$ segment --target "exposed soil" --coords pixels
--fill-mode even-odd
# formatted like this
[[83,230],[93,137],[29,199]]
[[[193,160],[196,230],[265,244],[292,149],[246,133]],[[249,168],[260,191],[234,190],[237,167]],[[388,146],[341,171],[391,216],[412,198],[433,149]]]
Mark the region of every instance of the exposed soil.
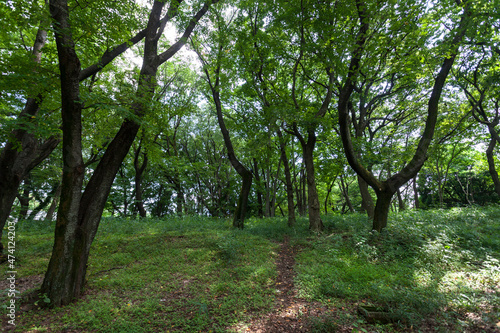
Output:
[[[280,245],[280,249],[276,264],[278,272],[278,276],[274,287],[278,293],[273,311],[255,320],[245,327],[232,327],[240,331],[252,332],[256,333],[309,332],[311,329],[311,322],[326,320],[330,321],[338,316],[337,309],[330,309],[319,303],[306,300],[297,296],[297,292],[294,283],[295,272],[294,272],[296,248],[292,248],[289,244],[289,240],[286,236],[284,240]],[[335,332],[351,332],[353,327],[349,325],[342,327],[335,325]],[[355,313],[354,303],[351,309],[343,308],[341,309],[343,315],[349,312]]]

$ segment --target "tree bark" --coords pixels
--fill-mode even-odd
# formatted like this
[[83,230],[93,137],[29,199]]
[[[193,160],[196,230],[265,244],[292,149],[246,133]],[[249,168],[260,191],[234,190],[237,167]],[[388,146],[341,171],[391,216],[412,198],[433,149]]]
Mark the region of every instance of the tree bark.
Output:
[[[206,77],[210,87],[217,114],[217,119],[219,124],[230,162],[233,167],[242,179],[242,184],[236,208],[233,219],[233,226],[240,229],[244,228],[244,222],[246,214],[253,175],[237,158],[232,144],[231,139],[224,120],[222,112],[222,104],[220,98],[220,75],[221,65],[217,64],[213,79],[207,69],[205,69]],[[197,53],[203,63],[204,61],[200,52]],[[222,52],[222,45],[219,45],[219,52]]]
[[345,199],[345,202],[350,212],[352,213],[355,211],[349,196],[348,188],[349,186],[345,180],[344,182],[344,178],[341,174],[340,178],[342,193]]
[[416,175],[413,179],[413,183],[414,201],[414,207],[415,209],[419,209],[420,208],[419,199],[417,184],[417,177]]
[[320,204],[316,186],[315,176],[314,159],[313,154],[316,141],[316,136],[313,129],[308,130],[308,138],[306,142],[300,135],[299,141],[301,142],[303,150],[303,154],[306,170],[308,203],[309,223],[309,229],[318,232],[322,231],[324,227],[320,214]]
[[398,187],[397,193],[398,203],[398,207],[399,211],[404,211],[406,208],[404,200],[403,200],[401,191]]
[[174,183],[176,194],[176,210],[177,216],[182,217],[185,205],[185,198],[178,172],[176,171],[175,170],[176,173],[174,177]]
[[496,145],[497,141],[493,136],[490,140],[490,142],[486,151],[487,160],[488,162],[489,172],[493,181],[495,190],[499,197],[500,197],[500,181],[498,173],[496,169],[493,153]]
[[290,168],[286,152],[286,147],[284,139],[281,131],[278,127],[277,133],[279,140],[281,154],[280,156],[284,166],[285,178],[287,198],[288,212],[288,226],[290,227],[294,226],[296,221],[294,204],[293,193],[293,187],[291,177]]
[[257,196],[258,214],[259,217],[263,217],[264,213],[263,212],[263,203],[262,199],[261,182],[258,165],[256,158],[253,159],[254,165],[254,173],[257,186],[256,193]]
[[[43,141],[37,140],[34,134],[20,128],[13,131],[11,137],[14,139],[7,142],[1,152],[0,159],[0,255],[3,250],[3,245],[1,242],[3,228],[10,214],[19,186],[28,173],[40,163],[48,157],[61,141],[60,137],[52,136]],[[80,82],[90,77],[98,72],[117,57],[123,53],[128,49],[142,40],[146,34],[146,29],[144,29],[127,41],[111,49],[106,51],[96,63],[80,71],[78,78]],[[44,98],[43,92],[36,95],[28,97],[24,108],[18,118],[21,121],[32,123],[31,118],[37,115]],[[42,22],[36,36],[33,48],[33,54],[35,62],[40,63],[43,48],[46,42],[47,36],[47,32],[44,27],[45,23]],[[163,20],[167,21],[168,15]],[[17,148],[22,147],[21,151]],[[183,1],[179,0],[178,3]]]
[[328,213],[328,206],[329,198],[336,180],[337,176],[337,174],[334,179],[331,182],[329,186],[328,184],[327,191],[327,192],[324,203],[324,207],[325,215],[329,214]]
[[360,192],[362,199],[362,203],[361,207],[367,214],[369,218],[373,218],[374,216],[374,206],[373,199],[370,193],[368,188],[368,184],[366,182],[361,176],[357,175],[358,184]]
[[[12,206],[16,197],[19,186],[33,168],[46,158],[60,141],[52,137],[45,142],[36,139],[34,135],[30,133],[24,128],[19,128],[14,130],[11,134],[12,139],[7,142],[0,155],[0,251],[3,247],[1,241],[2,231],[6,221],[10,214]],[[40,108],[40,100],[42,96],[39,92],[36,96],[29,96],[23,109],[18,118],[20,122],[32,123],[31,119],[37,114]],[[47,38],[47,32],[44,26],[45,22],[41,21],[34,43],[32,54],[35,63],[40,63],[42,54],[41,50],[45,46]]]
[[22,194],[18,195],[18,199],[20,203],[21,208],[19,212],[18,221],[26,219],[28,215],[30,196],[31,180],[29,175],[27,175],[24,180],[23,189],[23,190]]
[[136,150],[134,156],[135,181],[135,202],[137,210],[142,218],[146,217],[146,210],[145,210],[142,196],[143,192],[142,187],[143,175],[148,163],[148,158],[146,153],[142,152],[143,158],[142,163],[139,163],[139,159],[141,152],[142,147],[139,143],[139,147]]
[[264,216],[266,217],[270,217],[271,215],[271,187],[270,183],[271,183],[270,177],[271,179],[270,171],[270,167],[269,165],[266,169],[265,176],[265,197]]
[[61,184],[59,183],[53,195],[51,205],[50,205],[46,215],[45,218],[46,221],[52,221],[56,209],[59,202],[59,200],[61,193]]

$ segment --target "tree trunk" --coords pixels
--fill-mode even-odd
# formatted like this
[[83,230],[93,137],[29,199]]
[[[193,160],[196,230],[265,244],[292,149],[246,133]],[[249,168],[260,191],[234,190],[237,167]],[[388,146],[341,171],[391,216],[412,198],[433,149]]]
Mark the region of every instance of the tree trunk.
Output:
[[379,191],[375,194],[377,194],[377,200],[374,212],[373,224],[372,229],[380,232],[387,226],[388,216],[391,205],[392,197],[394,193],[387,191]]
[[404,211],[406,208],[404,201],[402,197],[402,194],[400,189],[399,187],[396,193],[397,193],[398,203],[398,207],[399,211]]
[[414,207],[415,209],[419,209],[420,207],[419,202],[419,198],[417,184],[417,177],[416,175],[413,179],[413,183],[414,201]]
[[315,178],[315,174],[313,153],[316,141],[316,136],[313,130],[309,130],[307,143],[302,140],[301,141],[303,144],[303,150],[304,160],[306,167],[307,186],[308,202],[309,224],[309,229],[313,231],[319,232],[323,230],[324,226],[320,216],[320,204],[316,186]]
[[268,166],[265,173],[265,199],[264,216],[266,217],[270,217],[271,215],[270,210],[271,212],[271,194],[270,177],[271,179],[270,172],[270,166]]
[[182,189],[182,185],[178,175],[177,173],[174,177],[175,184],[176,198],[176,212],[179,217],[182,217],[185,204],[185,200],[184,193]]
[[234,227],[242,229],[244,228],[244,221],[247,209],[248,200],[252,183],[252,175],[250,172],[242,175],[242,184],[240,193],[235,213],[234,212],[233,225]]
[[293,194],[293,187],[291,177],[290,168],[286,152],[286,147],[281,130],[278,127],[277,133],[279,140],[281,155],[280,156],[284,166],[285,178],[287,196],[288,214],[288,226],[293,227],[296,221],[294,205]]
[[19,212],[18,221],[26,219],[28,215],[29,205],[30,199],[30,195],[31,181],[29,173],[25,178],[24,181],[23,191],[21,195],[17,196],[20,203],[20,208],[21,208]]
[[427,114],[424,129],[413,157],[399,172],[383,182],[379,181],[360,161],[352,143],[350,126],[349,103],[356,84],[369,33],[369,18],[365,6],[357,2],[359,20],[360,24],[355,47],[352,52],[347,77],[339,94],[338,107],[338,117],[342,142],[347,161],[354,171],[364,179],[374,190],[378,194],[373,223],[373,230],[381,231],[387,224],[387,216],[389,211],[391,198],[397,189],[416,176],[426,160],[428,148],[433,138],[438,114],[440,97],[445,83],[459,50],[460,45],[466,32],[469,19],[471,15],[469,4],[465,2],[463,6],[463,12],[458,26],[450,43],[450,49],[446,54],[438,74],[435,78],[434,84],[428,101]]
[[[222,110],[222,104],[220,98],[220,64],[218,64],[214,74],[216,80],[213,82],[209,72],[206,68],[205,73],[209,84],[216,109],[218,122],[227,151],[228,157],[233,167],[242,179],[242,185],[233,220],[233,226],[237,228],[244,228],[244,221],[248,204],[248,200],[252,182],[252,173],[237,159],[232,142],[223,117]],[[197,55],[202,59],[201,52]]]
[[263,203],[262,198],[261,181],[257,161],[254,157],[253,161],[254,163],[254,173],[257,186],[256,193],[257,196],[258,214],[259,217],[263,217]]
[[334,179],[331,182],[327,189],[327,193],[325,198],[324,205],[325,215],[329,214],[328,213],[328,207],[329,197],[335,183],[335,181],[337,177],[337,174]]
[[272,196],[270,204],[271,209],[270,211],[270,215],[271,217],[275,217],[276,208],[277,208],[276,202],[278,190],[279,175],[281,171],[281,158],[278,163],[278,167],[276,173],[276,174],[272,182]]
[[362,210],[366,212],[369,218],[373,218],[374,216],[374,206],[373,199],[369,191],[368,186],[368,185],[361,176],[357,175],[358,184],[360,193],[362,198],[362,202],[361,206]]
[[341,183],[342,193],[345,199],[345,202],[350,212],[352,213],[355,211],[349,196],[348,190],[348,186],[349,186],[345,180],[344,182],[344,178],[341,174],[340,179]]
[[141,154],[141,149],[143,149],[140,142],[139,147],[135,150],[134,159],[135,181],[135,202],[137,210],[142,218],[146,217],[146,211],[144,207],[143,198],[142,196],[143,192],[142,187],[143,175],[148,163],[148,158],[146,153],[142,152],[143,158],[142,164],[138,162]]
[[[0,254],[3,248],[1,241],[3,228],[9,216],[19,187],[25,176],[40,163],[47,158],[60,142],[60,138],[53,136],[42,142],[36,139],[34,134],[24,129],[20,128],[15,130],[10,134],[13,140],[9,140],[5,145],[0,154]],[[145,28],[127,41],[111,49],[107,49],[98,61],[80,72],[78,79],[82,81],[90,77],[98,72],[117,57],[123,53],[128,49],[142,40],[147,32]],[[39,111],[44,98],[43,93],[39,93],[34,97],[28,97],[24,108],[18,118],[22,122],[32,123],[32,119]],[[43,28],[46,23],[42,22],[36,36],[32,52],[34,57],[35,62],[40,63],[43,49],[47,38],[47,31]],[[18,150],[19,145],[22,149]]]
[[[56,185],[46,198],[41,201],[39,205],[32,210],[27,218],[29,220],[34,220],[38,214],[48,206],[51,201],[53,195],[56,189],[57,185]],[[36,199],[40,199],[42,198],[38,198]]]
[[495,166],[495,163],[493,155],[494,149],[496,145],[496,140],[492,137],[490,141],[489,145],[486,151],[486,153],[489,169],[490,174],[492,178],[494,184],[495,190],[499,197],[500,197],[500,181],[498,173]]
[[69,10],[66,1],[50,0],[50,11],[54,21],[54,29],[56,33],[56,41],[58,53],[61,85],[62,117],[63,139],[63,168],[61,198],[56,225],[53,251],[40,293],[50,298],[50,304],[57,306],[67,304],[75,298],[79,298],[82,292],[86,267],[86,258],[81,255],[84,251],[81,242],[85,238],[80,225],[79,210],[84,174],[84,164],[82,156],[81,133],[81,119],[82,103],[79,96],[79,85],[80,61],[76,54],[69,23]]
[[45,218],[46,221],[52,221],[53,219],[54,214],[58,204],[61,193],[61,184],[59,183],[52,198],[52,200],[51,205],[50,205]]
[[299,177],[298,182],[295,175],[295,189],[297,200],[297,209],[300,216],[304,216],[305,214],[305,209],[303,203],[302,181],[302,177],[300,173],[299,172]]

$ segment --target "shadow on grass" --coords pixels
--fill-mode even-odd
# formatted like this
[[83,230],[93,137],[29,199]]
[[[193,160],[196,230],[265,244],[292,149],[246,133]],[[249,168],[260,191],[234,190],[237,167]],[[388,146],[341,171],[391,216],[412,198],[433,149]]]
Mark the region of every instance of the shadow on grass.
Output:
[[500,296],[499,292],[500,278],[498,263],[500,248],[498,241],[491,238],[490,233],[499,231],[499,220],[490,216],[497,214],[498,208],[482,209],[467,209],[431,212],[407,212],[391,216],[389,228],[380,234],[369,231],[369,223],[364,216],[327,217],[328,232],[317,239],[298,258],[298,282],[302,296],[332,304],[340,299],[354,301],[358,303],[386,307],[401,318],[401,323],[408,326],[427,325],[432,330],[481,331],[495,330],[500,313]]
[[[472,209],[407,212],[390,216],[390,226],[381,234],[371,233],[368,218],[358,214],[324,217],[326,232],[320,236],[309,232],[307,218],[299,218],[295,227],[289,229],[285,218],[247,219],[245,230],[234,230],[229,220],[196,217],[155,219],[130,219],[104,218],[92,247],[88,270],[87,292],[84,298],[64,308],[51,310],[34,310],[18,314],[18,331],[71,330],[106,332],[214,331],[223,333],[232,325],[250,320],[272,310],[275,293],[273,285],[277,272],[274,264],[280,242],[288,235],[291,245],[302,249],[296,259],[296,285],[300,296],[340,311],[343,305],[367,304],[386,307],[401,318],[402,325],[433,329],[469,331],[490,329],[500,315],[500,275],[498,261],[500,250],[500,208]],[[19,277],[39,276],[45,272],[52,244],[53,224],[26,221],[18,224]],[[344,326],[354,329],[359,325],[376,331],[378,326],[368,326],[346,312],[344,317],[319,318],[312,328],[317,331]],[[381,331],[400,330],[394,326],[383,327]]]

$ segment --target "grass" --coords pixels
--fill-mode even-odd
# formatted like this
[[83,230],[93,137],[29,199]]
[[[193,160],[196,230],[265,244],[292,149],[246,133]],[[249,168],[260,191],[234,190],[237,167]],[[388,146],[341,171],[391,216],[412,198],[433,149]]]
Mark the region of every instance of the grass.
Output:
[[500,210],[496,208],[464,208],[444,211],[410,211],[392,215],[389,227],[380,234],[369,231],[369,224],[362,215],[328,219],[328,232],[317,238],[298,256],[298,284],[302,296],[334,305],[340,299],[386,307],[391,312],[398,314],[402,324],[411,327],[421,325],[425,319],[436,331],[463,331],[478,325],[483,328],[498,327],[500,320],[500,225]]
[[[372,233],[368,219],[360,214],[324,216],[326,231],[320,235],[309,233],[306,219],[300,219],[294,229],[287,228],[285,219],[247,219],[245,230],[233,230],[230,221],[200,217],[153,219],[129,219],[103,218],[92,247],[87,274],[87,289],[83,298],[63,308],[18,311],[16,332],[60,332],[64,331],[103,332],[228,332],[272,311],[275,296],[274,282],[277,275],[275,261],[279,247],[277,243],[286,235],[293,246],[300,249],[296,258],[296,285],[300,296],[311,302],[318,302],[335,314],[311,319],[311,332],[333,332],[347,327],[354,332],[405,332],[411,330],[456,332],[493,327],[500,321],[500,207],[428,211],[410,211],[391,215],[388,229],[380,234]],[[54,226],[43,222],[25,221],[17,225],[16,253],[17,279],[44,275],[50,256]],[[360,304],[381,306],[398,315],[400,322],[384,325],[367,323],[352,310]],[[7,300],[4,294],[0,304],[6,304]]]

